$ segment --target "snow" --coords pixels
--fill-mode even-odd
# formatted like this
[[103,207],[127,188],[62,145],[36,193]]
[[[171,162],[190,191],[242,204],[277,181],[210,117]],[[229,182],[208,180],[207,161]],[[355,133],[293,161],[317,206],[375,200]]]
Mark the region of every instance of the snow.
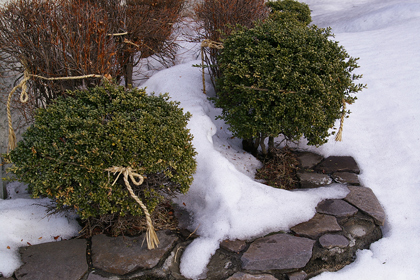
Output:
[[69,239],[77,234],[80,229],[78,224],[73,216],[64,216],[58,215],[50,216],[46,216],[46,207],[51,204],[50,199],[30,199],[30,197],[25,191],[26,187],[22,184],[18,182],[8,183],[7,189],[10,198],[5,200],[0,200],[0,272],[6,277],[11,276],[15,270],[22,264],[18,252],[18,248],[23,246],[34,245],[46,242],[54,242]]
[[[360,57],[358,72],[364,75],[362,82],[369,86],[358,95],[358,100],[348,108],[353,112],[344,122],[343,142],[334,142],[333,138],[326,144],[318,148],[307,146],[302,139],[297,148],[316,152],[325,156],[336,155],[349,155],[354,157],[359,164],[361,171],[359,178],[362,184],[371,188],[385,209],[387,220],[383,229],[384,237],[371,245],[370,249],[358,251],[356,261],[337,272],[324,272],[313,279],[417,279],[419,274],[420,244],[417,240],[420,229],[420,221],[417,216],[420,211],[420,148],[420,130],[417,125],[420,119],[420,94],[419,64],[420,4],[416,1],[376,0],[306,0],[312,11],[313,23],[321,27],[331,26],[336,39],[354,57]],[[252,179],[260,163],[253,157],[243,151],[238,139],[233,139],[222,121],[213,118],[221,113],[206,99],[213,94],[208,79],[206,86],[209,91],[207,96],[203,94],[200,69],[191,65],[200,63],[190,43],[178,60],[181,64],[156,73],[142,85],[147,87],[148,92],[168,92],[173,99],[181,102],[181,106],[193,115],[188,126],[194,136],[193,144],[197,151],[197,171],[189,192],[177,198],[177,202],[192,213],[189,229],[196,230],[200,237],[194,240],[185,250],[180,263],[182,275],[195,279],[205,277],[205,267],[223,239],[245,239],[261,236],[271,231],[285,230],[294,225],[309,219],[314,215],[316,203],[326,198],[341,198],[349,192],[346,187],[338,184],[328,187],[305,191],[287,191],[270,188]],[[20,189],[18,198],[13,190],[23,187],[16,183],[8,185],[13,195],[11,199],[0,200],[0,272],[9,277],[21,264],[17,247],[54,240],[56,236],[65,239],[77,234],[79,228],[73,217],[57,216],[45,217],[44,208],[33,204],[47,204],[48,200],[35,200],[25,197]]]
[[[193,144],[198,153],[197,158],[197,170],[194,176],[194,181],[188,193],[177,198],[179,205],[184,205],[194,216],[190,229],[197,229],[197,234],[201,236],[185,249],[181,262],[181,273],[187,277],[194,278],[202,274],[210,257],[218,247],[220,242],[225,239],[245,239],[266,234],[275,231],[286,230],[292,226],[310,219],[315,213],[315,207],[322,199],[344,197],[348,192],[347,188],[339,185],[307,191],[293,192],[272,188],[257,182],[239,170],[242,166],[249,170],[248,163],[255,164],[255,158],[235,165],[230,162],[235,158],[229,158],[229,154],[219,152],[231,136],[224,129],[220,129],[220,123],[214,124],[212,116],[219,113],[219,109],[214,109],[211,103],[201,89],[201,74],[200,69],[191,67],[192,64],[199,64],[201,61],[194,61],[158,72],[144,84],[149,92],[169,92],[173,98],[181,102],[181,106],[194,115],[187,126],[194,136]],[[243,154],[236,141],[228,145],[235,154]]]

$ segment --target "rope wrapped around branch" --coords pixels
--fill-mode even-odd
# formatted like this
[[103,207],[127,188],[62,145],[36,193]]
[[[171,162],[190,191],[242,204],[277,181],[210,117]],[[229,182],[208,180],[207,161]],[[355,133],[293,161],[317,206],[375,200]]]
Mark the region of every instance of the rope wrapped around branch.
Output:
[[202,41],[201,46],[201,50],[202,68],[202,75],[203,89],[203,93],[206,94],[205,82],[204,59],[204,48],[206,47],[210,48],[223,49],[223,43],[219,42],[217,42],[207,39],[206,39]]
[[[104,170],[113,173],[113,174],[118,173],[116,178],[112,185],[116,183],[120,175],[123,174],[123,178],[126,186],[130,194],[133,198],[141,207],[146,217],[147,229],[146,234],[146,238],[148,249],[153,249],[158,246],[159,242],[158,238],[154,229],[150,215],[146,207],[138,197],[134,193],[127,178],[130,178],[134,185],[138,186],[142,184],[144,180],[144,177],[137,173],[133,172],[132,167],[126,167],[114,166],[110,168]],[[138,178],[138,180],[135,179]]]
[[[29,74],[26,66],[24,72],[24,77],[18,85],[13,88],[8,97],[7,106],[7,114],[9,131],[8,144],[8,152],[15,149],[17,145],[16,135],[13,129],[11,113],[10,104],[11,106],[11,99],[14,92],[19,88],[21,88],[20,103],[26,103],[29,99],[27,91],[27,81],[32,77],[47,80],[69,80],[91,78],[102,78],[108,81],[111,79],[110,75],[105,75],[92,74],[80,76],[60,77],[54,77],[50,78],[32,74]],[[22,63],[24,66],[26,64]]]

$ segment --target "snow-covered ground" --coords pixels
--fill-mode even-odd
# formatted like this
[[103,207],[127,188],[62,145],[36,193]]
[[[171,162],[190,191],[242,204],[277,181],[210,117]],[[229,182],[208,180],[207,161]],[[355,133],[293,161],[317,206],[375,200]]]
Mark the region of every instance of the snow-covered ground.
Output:
[[[358,99],[349,109],[353,112],[345,122],[342,142],[331,141],[320,148],[307,147],[303,139],[298,148],[317,152],[325,156],[334,155],[352,155],[361,167],[360,179],[364,185],[372,188],[387,213],[387,222],[383,228],[384,238],[372,244],[370,250],[362,250],[358,252],[356,261],[338,272],[321,274],[314,279],[417,279],[420,274],[420,244],[418,240],[420,229],[420,221],[417,216],[420,212],[420,130],[417,125],[420,120],[420,36],[420,1],[372,0],[306,0],[312,11],[313,23],[323,27],[331,26],[336,38],[353,57],[360,57],[358,71],[364,75],[362,82],[369,86],[358,95]],[[221,112],[214,108],[202,92],[200,69],[191,66],[200,63],[193,52],[184,52],[178,61],[183,64],[160,71],[143,84],[148,91],[169,92],[173,99],[180,101],[183,108],[193,114],[188,126],[194,135],[193,143],[198,153],[197,159],[198,165],[193,184],[187,194],[179,197],[177,201],[193,213],[190,227],[200,235],[185,251],[181,260],[181,272],[187,277],[196,278],[205,273],[206,264],[223,239],[248,238],[263,235],[271,231],[286,230],[291,226],[311,218],[315,212],[315,206],[321,199],[346,196],[347,188],[339,185],[307,191],[286,191],[271,188],[254,181],[252,177],[260,162],[242,151],[239,139],[232,139],[224,122],[213,118]],[[72,217],[46,217],[42,209],[33,203],[47,203],[47,200],[33,200],[15,195],[22,194],[21,185],[15,183],[9,186],[13,199],[0,200],[0,272],[9,277],[20,264],[17,247],[54,240],[58,236],[64,239],[76,234],[79,229]],[[211,88],[209,81],[205,87]]]

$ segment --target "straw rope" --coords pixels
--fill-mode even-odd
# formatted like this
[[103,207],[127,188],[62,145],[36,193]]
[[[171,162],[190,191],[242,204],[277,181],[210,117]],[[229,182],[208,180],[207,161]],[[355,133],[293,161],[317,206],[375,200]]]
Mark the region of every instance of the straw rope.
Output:
[[123,42],[134,46],[139,49],[143,46],[144,46],[153,52],[155,52],[152,48],[147,45],[143,43],[141,44],[143,45],[139,45],[127,39],[123,39],[125,40]]
[[[133,183],[137,186],[141,185],[145,179],[140,174],[133,172],[132,167],[126,167],[128,168],[122,167],[114,166],[104,170],[113,173],[118,173],[116,178],[112,185],[114,185],[118,179],[121,174],[123,174],[123,178],[126,186],[130,194],[134,199],[138,203],[142,209],[146,217],[147,229],[146,234],[146,238],[148,249],[153,249],[158,246],[159,242],[158,238],[154,229],[150,215],[146,207],[138,197],[134,193],[129,183],[128,178],[130,178]],[[137,177],[138,181],[134,178]]]
[[[14,92],[19,88],[21,88],[20,103],[26,103],[29,98],[27,91],[27,81],[32,77],[47,80],[70,80],[90,78],[102,78],[108,81],[111,79],[109,75],[105,75],[92,74],[80,76],[62,77],[54,77],[50,78],[32,74],[28,73],[26,66],[24,72],[24,77],[20,83],[12,89],[12,90],[9,94],[7,104],[7,111],[8,125],[9,129],[8,130],[9,134],[8,141],[8,152],[16,148],[17,144],[16,135],[13,128],[12,123],[11,111],[10,107],[11,103],[11,98]],[[26,64],[22,63],[24,66]]]
[[341,116],[340,125],[338,132],[336,136],[335,141],[340,142],[342,141],[342,137],[344,121],[346,113],[345,111],[346,109],[346,102],[343,98],[342,104],[343,102],[343,111]]
[[208,39],[206,39],[202,41],[201,46],[201,51],[202,69],[202,75],[203,89],[203,93],[206,94],[205,82],[204,57],[204,48],[206,47],[210,48],[223,49],[223,43],[219,42],[212,41]]
[[128,32],[121,32],[123,33],[119,33],[107,34],[107,36],[123,36],[128,34]]
[[24,72],[24,77],[20,83],[16,86],[13,88],[8,97],[7,104],[7,114],[9,130],[8,129],[9,134],[8,139],[8,152],[16,148],[17,142],[15,133],[13,129],[12,122],[11,111],[10,107],[11,103],[11,98],[13,94],[18,88],[22,88],[21,97],[20,95],[20,100],[22,103],[26,103],[28,101],[27,86],[26,82],[30,79],[29,73],[26,69]]
[[92,74],[85,75],[79,76],[60,77],[52,77],[50,78],[37,75],[33,74],[30,74],[29,76],[46,80],[73,80],[77,79],[94,78],[102,78],[107,80],[107,81],[111,80],[108,78],[110,77],[106,75]]

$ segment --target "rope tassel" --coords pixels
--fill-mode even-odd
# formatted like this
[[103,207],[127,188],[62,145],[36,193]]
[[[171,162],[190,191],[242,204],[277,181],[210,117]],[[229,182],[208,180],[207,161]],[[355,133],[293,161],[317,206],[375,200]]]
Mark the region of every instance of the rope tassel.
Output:
[[335,141],[340,142],[342,141],[342,137],[344,122],[345,117],[346,113],[345,111],[346,109],[346,102],[343,98],[343,110],[340,122],[340,126],[338,132],[336,136]]
[[112,185],[116,183],[120,175],[123,174],[123,178],[126,186],[130,194],[133,198],[141,207],[146,217],[147,229],[146,234],[146,238],[148,249],[150,250],[158,247],[159,241],[154,228],[152,222],[150,215],[146,207],[138,197],[134,193],[127,178],[130,178],[134,185],[138,186],[142,184],[144,180],[144,177],[137,173],[133,172],[131,167],[124,168],[126,167],[119,167],[115,166],[104,170],[113,173],[113,174],[118,173],[116,178]]

